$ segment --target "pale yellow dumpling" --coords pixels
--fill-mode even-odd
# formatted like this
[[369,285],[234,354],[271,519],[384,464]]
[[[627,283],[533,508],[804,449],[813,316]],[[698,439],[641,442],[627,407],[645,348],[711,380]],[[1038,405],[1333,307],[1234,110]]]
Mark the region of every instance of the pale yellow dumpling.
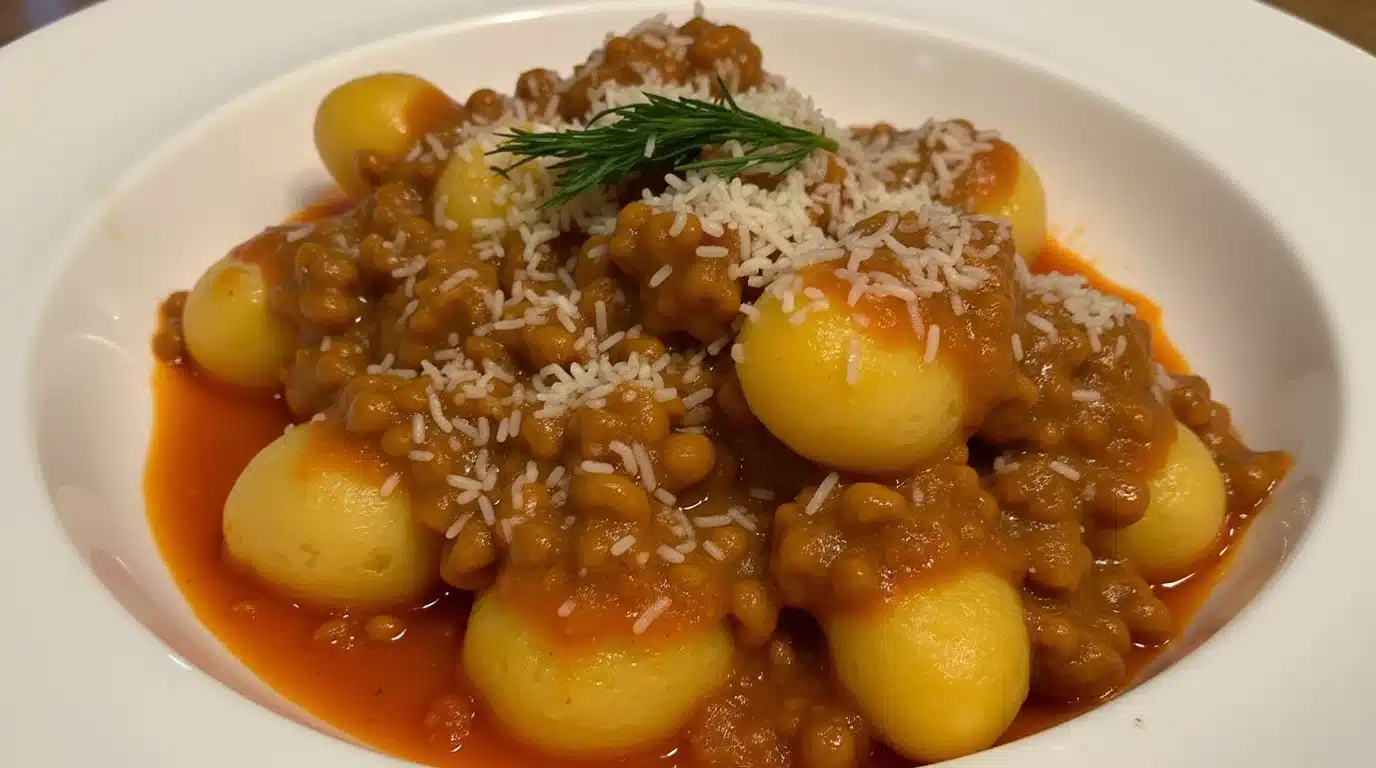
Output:
[[755,304],[760,315],[746,324],[739,337],[745,356],[736,369],[750,408],[772,433],[800,455],[829,466],[863,472],[891,472],[903,470],[940,455],[961,438],[968,397],[960,374],[939,356],[929,362],[924,360],[925,346],[911,339],[879,339],[858,326],[846,313],[832,309],[810,312],[802,323],[794,324],[782,309],[779,298],[770,291]]
[[1123,529],[1099,533],[1096,550],[1126,558],[1148,581],[1161,582],[1187,575],[1207,556],[1212,553],[1225,524],[1227,504],[1224,480],[1208,449],[1189,428],[1177,422],[1175,439],[1168,452],[1165,464],[1149,481],[1150,504],[1141,520]]
[[403,157],[425,134],[456,126],[462,119],[462,108],[440,89],[422,78],[410,74],[381,73],[355,79],[335,88],[322,101],[315,116],[314,137],[317,150],[326,167],[343,190],[352,197],[362,196],[369,189],[358,171],[357,154],[367,149],[395,158]]
[[1003,580],[985,571],[967,570],[947,581],[896,597],[875,611],[822,619],[837,676],[881,739],[907,758],[932,762],[963,756],[991,746],[1013,721],[1029,690],[1030,653],[1020,600],[1015,590]]
[[[373,447],[324,423],[313,422],[293,428],[260,451],[241,473],[224,504],[223,531],[229,557],[261,579],[292,596],[322,605],[379,607],[404,603],[423,595],[438,579],[439,542],[436,535],[414,522],[406,482],[388,481],[392,471]],[[384,496],[382,486],[392,486]]]
[[268,304],[269,286],[262,263],[246,257],[243,251],[274,247],[273,234],[267,233],[246,244],[210,267],[197,282],[188,296],[182,319],[187,351],[198,366],[215,378],[227,383],[249,387],[268,387],[278,384],[280,371],[292,354],[294,337],[290,325],[271,310]]
[[[472,236],[474,219],[503,219],[512,204],[521,198],[521,206],[542,202],[547,193],[540,181],[553,181],[550,172],[543,166],[534,162],[514,167],[518,159],[509,153],[487,153],[484,142],[471,140],[454,149],[451,157],[436,185],[434,193],[436,199],[442,201],[442,210],[454,227],[453,231],[465,236]],[[534,125],[523,125],[518,127],[531,130]],[[510,169],[504,176],[498,169]]]
[[1000,179],[988,187],[985,194],[976,194],[974,198],[974,213],[999,216],[1009,220],[1016,249],[1030,265],[1044,246],[1047,234],[1047,214],[1044,188],[1038,173],[1020,152],[1005,144],[996,151],[1016,153],[1016,163],[1010,179]]
[[442,208],[448,219],[457,227],[455,231],[465,236],[472,235],[474,219],[504,219],[508,206],[506,202],[498,203],[498,190],[511,183],[494,169],[504,167],[503,160],[509,161],[509,156],[487,157],[480,142],[473,141],[456,148],[442,175],[437,181],[434,193],[437,199],[443,201]]
[[723,628],[694,632],[670,643],[637,647],[635,638],[609,640],[599,647],[564,647],[553,642],[490,590],[475,602],[462,647],[462,666],[497,719],[516,738],[546,753],[583,758],[614,755],[650,745],[678,732],[704,696],[724,683],[731,665],[733,649],[729,633]]

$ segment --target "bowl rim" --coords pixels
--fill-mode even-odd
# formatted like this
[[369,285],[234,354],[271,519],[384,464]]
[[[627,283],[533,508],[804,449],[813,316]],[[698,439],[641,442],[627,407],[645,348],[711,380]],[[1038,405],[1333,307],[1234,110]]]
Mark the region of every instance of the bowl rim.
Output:
[[[0,121],[0,165],[9,171],[0,191],[0,231],[8,234],[0,298],[17,322],[1,343],[23,374],[0,381],[0,453],[14,508],[0,551],[0,609],[27,622],[0,641],[0,678],[8,682],[0,754],[33,765],[116,758],[139,765],[295,765],[303,755],[342,766],[381,766],[399,762],[348,745],[263,710],[182,661],[122,608],[82,562],[60,525],[38,472],[30,370],[39,315],[81,222],[203,116],[234,108],[241,95],[332,55],[446,27],[517,21],[539,15],[633,8],[686,11],[663,2],[511,1],[498,15],[482,0],[299,0],[290,4],[253,0],[210,6],[173,0],[119,0],[94,7],[0,49],[0,89],[15,120]],[[1103,93],[1170,132],[1249,194],[1298,253],[1329,315],[1345,394],[1376,391],[1376,345],[1362,343],[1361,333],[1376,326],[1376,304],[1362,294],[1376,270],[1364,259],[1366,206],[1376,199],[1376,101],[1351,95],[1376,93],[1376,58],[1271,8],[1249,0],[1154,0],[949,3],[941,0],[854,0],[841,4],[727,0],[709,8],[817,14],[917,28],[1026,62]],[[1130,766],[1349,762],[1363,749],[1376,708],[1367,692],[1376,684],[1376,659],[1365,642],[1376,630],[1376,581],[1365,573],[1363,542],[1376,536],[1376,516],[1363,514],[1362,502],[1376,494],[1376,478],[1362,471],[1376,456],[1359,438],[1376,431],[1376,400],[1348,396],[1345,424],[1318,520],[1271,582],[1209,643],[1133,693],[1078,718],[1073,729],[1059,729],[964,759],[959,766],[1088,764],[1108,758]],[[1304,154],[1274,151],[1318,132],[1324,141],[1303,143]],[[80,724],[81,738],[53,739],[58,724]],[[91,114],[101,115],[100,131],[80,131]]]

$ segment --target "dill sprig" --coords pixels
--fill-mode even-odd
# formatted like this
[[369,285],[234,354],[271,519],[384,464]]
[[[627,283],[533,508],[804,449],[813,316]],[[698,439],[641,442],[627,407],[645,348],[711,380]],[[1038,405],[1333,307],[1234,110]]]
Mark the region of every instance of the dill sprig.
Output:
[[[613,107],[595,114],[583,130],[539,133],[515,128],[498,136],[506,141],[487,154],[509,153],[522,159],[497,171],[503,175],[538,158],[558,158],[549,168],[557,173],[554,196],[540,204],[542,209],[562,204],[591,189],[620,182],[642,167],[661,167],[681,171],[702,169],[728,178],[763,166],[774,175],[786,173],[818,149],[837,151],[838,142],[823,135],[785,125],[740,108],[719,79],[720,97],[715,103],[687,97],[675,99],[646,92],[646,102]],[[744,151],[742,155],[700,159],[704,148],[737,141]],[[620,120],[600,125],[593,125],[612,115]]]

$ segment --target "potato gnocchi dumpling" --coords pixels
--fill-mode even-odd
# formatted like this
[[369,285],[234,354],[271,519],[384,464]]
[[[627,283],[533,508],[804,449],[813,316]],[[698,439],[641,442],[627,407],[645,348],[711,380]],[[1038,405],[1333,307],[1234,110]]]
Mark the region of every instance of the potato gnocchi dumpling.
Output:
[[218,380],[245,387],[266,387],[278,384],[280,372],[293,353],[295,338],[291,326],[271,310],[268,303],[269,286],[263,264],[246,257],[245,249],[252,250],[275,247],[275,235],[266,232],[210,266],[188,295],[182,319],[188,353],[198,366]]
[[438,582],[439,539],[414,521],[406,484],[401,482],[384,495],[381,490],[391,471],[375,449],[331,426],[313,422],[293,428],[260,451],[242,472],[226,499],[222,527],[229,558],[274,587],[294,597],[330,607],[398,605],[418,598]]
[[465,236],[472,236],[472,223],[474,219],[499,219],[505,216],[506,205],[497,202],[497,192],[507,181],[497,172],[484,154],[483,147],[477,143],[469,143],[456,149],[436,185],[435,192],[437,198],[443,201],[442,208],[448,219],[456,225],[456,231]]
[[[998,169],[997,174],[985,179],[978,179],[972,185],[972,206],[975,213],[1003,217],[1010,223],[1016,251],[1031,265],[1043,247],[1047,236],[1047,217],[1044,188],[1038,173],[1022,154],[1010,145],[1000,141],[996,143],[990,165]],[[976,176],[989,172],[978,160],[970,173]],[[1009,162],[1009,155],[1016,157],[1015,162]]]
[[352,197],[362,196],[368,189],[357,164],[357,153],[369,150],[394,158],[402,158],[425,134],[456,126],[462,118],[462,108],[440,89],[422,78],[410,74],[382,73],[358,78],[335,88],[322,101],[317,111],[314,124],[314,138],[317,151],[329,172],[344,191]]
[[1223,478],[1210,452],[1192,430],[1177,422],[1175,439],[1168,452],[1164,466],[1149,481],[1150,500],[1147,510],[1141,520],[1121,530],[1100,532],[1097,543],[1099,551],[1125,558],[1148,580],[1157,583],[1186,575],[1204,558],[1216,550],[1215,543],[1223,532],[1227,510],[1227,495]]
[[1013,720],[1026,697],[1030,678],[1029,644],[1018,593],[1002,579],[982,570],[966,570],[947,581],[896,596],[880,608],[856,614],[839,614],[822,619],[837,676],[884,741],[907,758],[937,762],[974,752],[992,745]]
[[447,219],[455,225],[454,231],[465,236],[473,235],[473,221],[480,219],[503,219],[514,201],[517,185],[534,188],[532,182],[536,175],[548,172],[539,164],[527,164],[511,170],[506,177],[496,170],[513,165],[516,159],[507,153],[487,154],[482,143],[474,141],[457,147],[435,187],[435,198],[443,201],[442,207]]
[[[965,387],[959,373],[940,357],[927,363],[922,345],[877,339],[864,331],[844,312],[828,309],[810,313],[802,323],[793,323],[776,296],[768,292],[756,305],[759,317],[746,324],[740,336],[745,358],[737,367],[741,386],[751,409],[772,433],[800,455],[829,466],[863,472],[894,472],[937,456],[960,439],[966,413]],[[852,340],[858,341],[858,356],[851,363]],[[856,380],[847,381],[852,364]]]
[[665,645],[650,645],[630,639],[593,646],[562,647],[503,601],[494,588],[475,601],[462,648],[462,667],[499,721],[517,738],[545,752],[574,757],[597,757],[630,751],[672,736],[683,726],[702,698],[724,683],[731,665],[733,648],[729,633],[722,627],[690,633]]

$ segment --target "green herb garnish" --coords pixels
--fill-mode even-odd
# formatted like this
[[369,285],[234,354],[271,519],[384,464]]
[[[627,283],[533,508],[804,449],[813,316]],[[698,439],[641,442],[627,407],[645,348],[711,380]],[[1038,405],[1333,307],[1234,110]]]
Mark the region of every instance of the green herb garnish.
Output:
[[[837,151],[838,142],[823,135],[784,125],[740,108],[719,79],[721,97],[714,103],[692,98],[674,99],[647,92],[645,102],[610,108],[596,114],[583,130],[537,133],[519,129],[497,135],[506,141],[487,154],[509,153],[523,159],[498,171],[503,175],[538,158],[560,158],[550,168],[558,173],[554,196],[540,204],[542,209],[562,204],[591,189],[620,182],[641,168],[655,166],[681,171],[705,169],[727,178],[768,165],[774,175],[784,174],[819,149]],[[703,148],[736,140],[744,149],[743,156],[700,159]],[[601,120],[615,114],[619,121],[593,127]]]

